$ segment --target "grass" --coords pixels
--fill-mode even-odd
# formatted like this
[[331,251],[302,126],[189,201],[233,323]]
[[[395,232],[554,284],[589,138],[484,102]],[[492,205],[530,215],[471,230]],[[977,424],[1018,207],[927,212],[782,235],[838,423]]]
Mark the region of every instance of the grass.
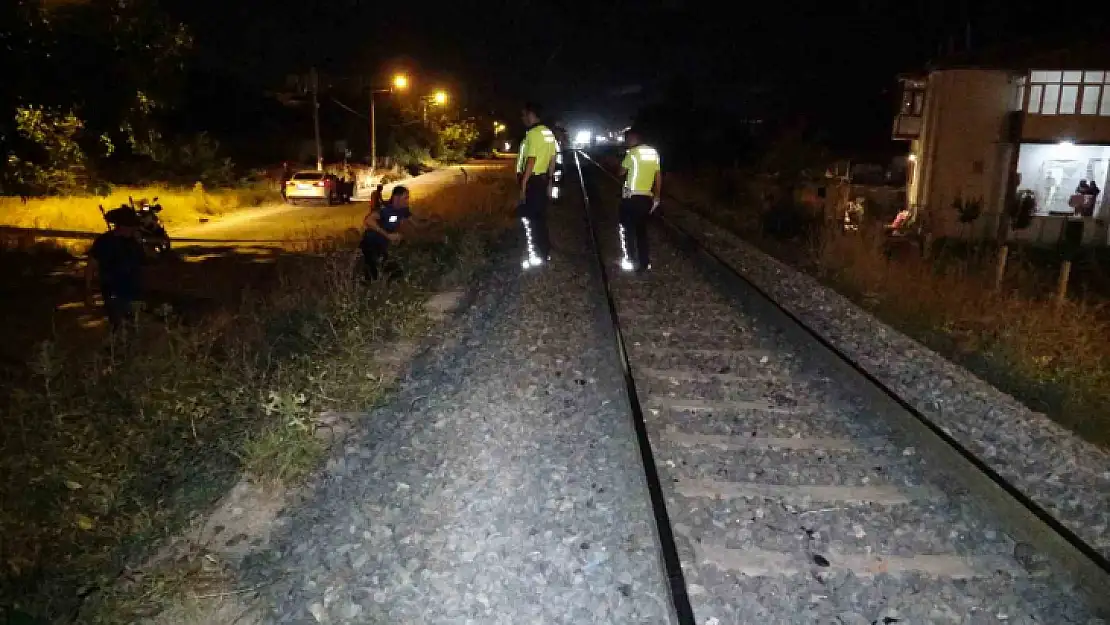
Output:
[[509,226],[510,184],[505,176],[485,176],[467,185],[452,187],[421,200],[420,213],[443,216],[398,245],[396,255],[407,271],[404,279],[367,286],[354,279],[359,259],[350,235],[318,240],[302,254],[288,255],[275,264],[273,286],[227,302],[198,321],[144,317],[126,342],[110,341],[91,351],[62,338],[43,337],[24,367],[3,369],[5,394],[0,443],[0,501],[0,617],[5,607],[52,622],[72,614],[82,593],[110,587],[125,563],[133,562],[159,540],[182,527],[192,514],[209,506],[243,473],[260,482],[297,483],[318,466],[324,446],[315,434],[315,415],[325,410],[350,411],[375,404],[387,390],[369,354],[396,337],[419,336],[428,325],[421,312],[422,301],[434,290],[467,282],[490,251],[491,241]]
[[106,210],[128,203],[128,198],[152,200],[156,196],[164,209],[160,216],[170,226],[198,223],[199,218],[220,215],[232,211],[280,201],[280,194],[270,183],[260,182],[236,188],[207,190],[200,188],[173,188],[162,186],[154,186],[139,188],[117,187],[106,197],[93,196],[64,196],[29,199],[25,204],[19,197],[0,197],[0,225],[28,228],[99,232],[104,230],[105,225],[97,206],[102,204]]
[[856,236],[845,236],[827,227],[810,244],[778,241],[761,236],[757,226],[759,220],[752,210],[697,193],[704,180],[695,185],[672,179],[668,187],[722,225],[733,230],[771,254],[811,274],[898,329],[966,368],[1093,443],[1110,448],[1110,337],[1110,301],[1089,295],[1055,303],[1046,284],[1044,267],[1031,256],[1010,264],[1001,290],[993,290],[994,267],[992,254],[947,255],[929,262],[917,254],[900,254],[889,260],[883,250],[884,235],[875,229]]

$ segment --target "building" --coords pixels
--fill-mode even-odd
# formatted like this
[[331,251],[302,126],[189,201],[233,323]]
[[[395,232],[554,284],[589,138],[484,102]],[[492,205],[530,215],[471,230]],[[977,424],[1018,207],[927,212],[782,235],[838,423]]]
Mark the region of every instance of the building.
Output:
[[[1107,245],[1110,204],[1106,191],[1093,198],[1075,197],[1081,181],[1094,181],[1099,189],[1106,190],[1110,152],[1110,48],[1072,48],[1015,61],[1003,55],[990,59],[939,65],[919,74],[901,77],[900,107],[894,119],[893,139],[909,142],[906,203],[936,236],[991,238],[1005,234],[1010,239],[1052,246],[1066,240],[1087,245]],[[1033,217],[1027,228],[1012,229],[1002,217],[1017,197],[1034,197]],[[962,222],[956,205],[971,206]]]

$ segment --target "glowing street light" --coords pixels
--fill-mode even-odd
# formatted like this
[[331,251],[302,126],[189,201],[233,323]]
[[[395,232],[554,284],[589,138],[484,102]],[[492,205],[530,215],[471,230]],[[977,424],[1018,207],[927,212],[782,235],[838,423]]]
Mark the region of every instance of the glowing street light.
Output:
[[404,74],[396,74],[393,78],[392,83],[393,87],[398,90],[406,90],[409,85],[409,81],[408,77]]
[[430,95],[421,97],[423,121],[427,125],[427,110],[429,103],[438,106],[443,106],[447,104],[449,98],[447,93],[442,90],[438,90]]

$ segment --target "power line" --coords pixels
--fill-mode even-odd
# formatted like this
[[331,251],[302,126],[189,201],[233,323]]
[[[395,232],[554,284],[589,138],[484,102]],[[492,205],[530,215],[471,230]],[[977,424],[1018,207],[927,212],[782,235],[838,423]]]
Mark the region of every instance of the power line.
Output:
[[333,101],[337,105],[351,113],[359,117],[364,120],[369,121],[369,117],[366,115],[357,111],[353,108],[343,103],[337,99],[329,95],[329,99]]

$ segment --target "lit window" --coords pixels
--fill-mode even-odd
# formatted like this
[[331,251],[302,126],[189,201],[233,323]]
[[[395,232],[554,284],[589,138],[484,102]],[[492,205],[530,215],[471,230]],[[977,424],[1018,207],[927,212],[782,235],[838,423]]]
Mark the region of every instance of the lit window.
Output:
[[1066,115],[1075,114],[1078,97],[1079,89],[1078,85],[1070,85],[1064,84],[1061,89],[1060,96],[1059,114]]
[[921,116],[923,112],[923,108],[925,96],[924,90],[917,88],[906,86],[903,91],[899,114],[905,116]]
[[1013,82],[1013,88],[1011,105],[1011,110],[1020,111],[1022,108],[1026,91],[1026,81],[1023,77]]
[[1095,115],[1098,111],[1101,89],[1101,85],[1084,85],[1082,99],[1080,109],[1080,113],[1084,115]]
[[1110,116],[1110,89],[1105,89],[1104,87],[1102,96],[1101,107],[1099,111],[1099,116]]
[[1031,74],[1031,81],[1035,83],[1041,83],[1060,82],[1061,80],[1062,72],[1056,71],[1033,71]]
[[1027,108],[1027,112],[1034,114],[1039,114],[1041,111],[1041,103],[1043,94],[1044,86],[1040,84],[1035,84],[1031,86],[1030,91],[1029,102]]
[[1046,84],[1044,87],[1044,97],[1042,107],[1041,114],[1046,115],[1055,115],[1058,109],[1061,84]]
[[1031,114],[1048,115],[1099,115],[1110,116],[1104,92],[1110,91],[1106,85],[1110,85],[1110,71],[1100,70],[1087,70],[1049,71],[1039,70],[1030,72],[1029,79],[1028,99],[1026,103],[1026,111]]

